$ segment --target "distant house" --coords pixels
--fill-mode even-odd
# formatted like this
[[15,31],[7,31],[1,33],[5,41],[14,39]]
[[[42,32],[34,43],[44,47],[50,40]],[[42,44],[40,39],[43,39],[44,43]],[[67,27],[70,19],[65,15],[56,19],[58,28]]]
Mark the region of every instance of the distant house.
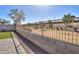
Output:
[[5,22],[2,20],[0,20],[0,25],[4,24]]

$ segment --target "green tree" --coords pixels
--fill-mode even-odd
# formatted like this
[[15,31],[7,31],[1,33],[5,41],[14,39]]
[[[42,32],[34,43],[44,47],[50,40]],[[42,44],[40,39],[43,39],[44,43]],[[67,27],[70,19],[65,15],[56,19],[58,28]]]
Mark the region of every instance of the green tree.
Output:
[[39,23],[40,27],[42,34],[41,32],[43,38],[43,33],[45,25],[41,20]]
[[48,22],[49,24],[49,28],[52,28],[52,21],[50,20]]
[[3,19],[3,21],[5,25],[9,25],[10,23],[10,21],[8,21],[5,19]]
[[27,23],[27,26],[32,26],[32,23]]
[[73,21],[74,23],[75,16],[73,14],[72,16],[70,12],[69,14],[64,15],[64,18],[63,16],[62,20],[66,25],[70,23],[70,25]]
[[9,15],[10,18],[13,19],[15,26],[15,30],[18,23],[19,25],[23,20],[24,22],[25,16],[25,15],[23,11],[18,9],[11,9],[8,15]]

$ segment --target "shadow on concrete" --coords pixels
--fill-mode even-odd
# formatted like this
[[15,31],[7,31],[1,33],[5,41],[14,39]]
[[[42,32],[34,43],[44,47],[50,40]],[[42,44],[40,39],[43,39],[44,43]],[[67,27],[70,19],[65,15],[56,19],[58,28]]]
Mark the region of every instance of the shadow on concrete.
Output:
[[29,40],[24,37],[20,34],[18,32],[14,31],[14,32],[23,42],[24,43],[36,54],[49,54],[49,53],[45,51],[41,48],[36,45]]

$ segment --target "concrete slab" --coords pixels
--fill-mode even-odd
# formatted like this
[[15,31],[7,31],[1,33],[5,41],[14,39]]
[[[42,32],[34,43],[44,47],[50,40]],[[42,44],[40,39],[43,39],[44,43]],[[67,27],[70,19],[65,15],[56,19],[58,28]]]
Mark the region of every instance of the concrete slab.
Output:
[[16,46],[15,48],[18,50],[15,52],[18,52],[18,54],[26,54],[26,52],[24,48],[23,48],[21,43],[19,41],[15,36],[13,32],[12,31],[13,38],[11,39],[13,39]]
[[0,40],[0,54],[16,54],[16,52],[13,42],[11,38],[7,39],[4,39]]
[[3,39],[0,40],[0,54],[26,54],[25,50],[24,49],[21,44],[15,36],[13,33],[13,38]]

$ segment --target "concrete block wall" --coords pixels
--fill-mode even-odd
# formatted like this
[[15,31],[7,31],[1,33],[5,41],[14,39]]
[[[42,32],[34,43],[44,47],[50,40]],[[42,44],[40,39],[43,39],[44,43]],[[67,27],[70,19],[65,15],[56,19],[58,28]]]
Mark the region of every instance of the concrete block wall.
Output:
[[55,55],[55,53],[62,54],[73,54],[71,53],[75,54],[73,53],[79,53],[79,46],[77,45],[71,44],[64,42],[53,39],[51,39],[47,37],[43,37],[39,35],[31,33],[32,32],[29,32],[21,30],[18,29],[17,32],[19,33],[32,42],[46,51],[50,53],[54,53]]
[[2,30],[15,30],[15,26],[11,25],[0,25],[0,32],[2,28]]

